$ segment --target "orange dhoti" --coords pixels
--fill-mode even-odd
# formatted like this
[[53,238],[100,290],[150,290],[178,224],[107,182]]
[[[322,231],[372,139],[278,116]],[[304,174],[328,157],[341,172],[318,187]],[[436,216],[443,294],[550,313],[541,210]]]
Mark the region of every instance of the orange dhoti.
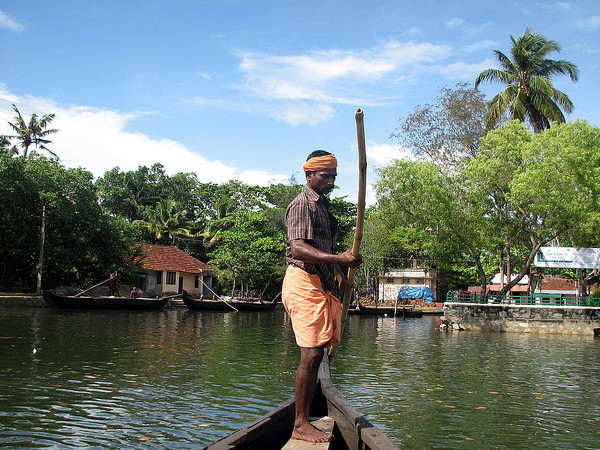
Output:
[[323,290],[319,275],[311,274],[293,265],[288,265],[282,287],[282,301],[290,317],[298,346],[303,347],[319,347],[327,344],[336,345],[340,342],[341,334],[341,315],[342,309],[340,301],[329,292]]

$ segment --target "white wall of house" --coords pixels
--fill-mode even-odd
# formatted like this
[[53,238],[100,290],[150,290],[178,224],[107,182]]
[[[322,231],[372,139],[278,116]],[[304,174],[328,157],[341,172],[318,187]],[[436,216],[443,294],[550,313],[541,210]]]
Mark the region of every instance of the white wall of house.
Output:
[[[148,294],[154,296],[160,296],[178,293],[180,280],[183,279],[183,289],[194,296],[200,296],[203,292],[203,273],[193,274],[181,272],[161,271],[149,271],[142,271],[145,275],[145,287],[141,288]],[[198,287],[196,287],[196,275],[198,278]]]

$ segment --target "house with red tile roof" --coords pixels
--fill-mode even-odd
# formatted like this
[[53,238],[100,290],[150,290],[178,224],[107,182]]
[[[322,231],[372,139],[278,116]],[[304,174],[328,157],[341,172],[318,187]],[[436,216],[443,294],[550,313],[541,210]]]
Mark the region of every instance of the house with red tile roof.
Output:
[[212,297],[211,291],[213,282],[213,269],[204,263],[174,246],[170,246],[150,244],[140,244],[140,250],[142,255],[136,262],[138,278],[135,285],[146,293],[159,296],[178,293],[184,290],[194,296]]

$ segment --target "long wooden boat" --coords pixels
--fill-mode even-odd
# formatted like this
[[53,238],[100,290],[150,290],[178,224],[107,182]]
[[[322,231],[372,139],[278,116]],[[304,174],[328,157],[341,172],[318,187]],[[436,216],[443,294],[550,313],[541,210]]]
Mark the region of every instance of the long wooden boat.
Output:
[[48,290],[43,292],[44,299],[48,305],[58,308],[81,309],[110,309],[133,310],[159,310],[163,308],[169,300],[169,297],[155,298],[140,298],[118,297],[108,297],[74,296],[58,295]]
[[193,297],[184,290],[182,293],[183,300],[188,309],[196,311],[212,311],[229,312],[237,310],[240,311],[270,311],[274,310],[277,301],[277,297],[270,302],[243,301],[237,300],[221,300],[199,299]]
[[358,306],[358,313],[365,315],[379,315],[391,317],[407,317],[405,318],[422,317],[424,313],[420,310],[416,310],[412,308],[408,308],[405,306],[399,306],[396,308],[388,306],[364,306],[359,301]]
[[[351,406],[338,392],[332,383],[327,355],[325,354],[319,370],[319,382],[312,406],[311,417],[328,416],[334,420],[333,433],[333,439],[329,445],[329,449],[370,450],[397,450],[398,448],[385,434]],[[295,416],[295,401],[291,399],[254,422],[227,436],[206,446],[203,450],[246,450],[251,449],[270,450],[286,448],[299,448],[301,447],[285,446],[291,435]],[[315,444],[308,443],[302,448],[322,448]]]

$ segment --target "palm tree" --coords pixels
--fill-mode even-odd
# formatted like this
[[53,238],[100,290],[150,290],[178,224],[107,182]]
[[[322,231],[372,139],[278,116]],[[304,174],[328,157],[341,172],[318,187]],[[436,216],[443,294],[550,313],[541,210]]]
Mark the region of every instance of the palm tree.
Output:
[[8,136],[8,138],[17,139],[20,145],[23,149],[23,155],[26,159],[29,147],[33,144],[38,148],[45,150],[53,156],[58,159],[57,155],[45,146],[52,142],[45,137],[58,131],[57,129],[46,129],[49,124],[54,120],[56,114],[47,114],[38,119],[38,117],[35,113],[31,115],[28,125],[14,103],[12,106],[16,114],[14,118],[15,123],[9,122],[10,127],[15,131],[16,135]]
[[178,210],[178,205],[173,199],[161,199],[154,209],[147,209],[144,214],[146,220],[136,220],[132,223],[139,225],[140,227],[153,234],[158,241],[167,236],[174,243],[175,236],[179,236],[192,237],[193,235],[190,230],[190,224],[185,221],[184,217],[187,212],[186,210]]
[[546,39],[543,35],[532,32],[527,28],[523,35],[517,38],[511,36],[512,43],[511,54],[512,60],[499,50],[494,51],[502,69],[487,69],[480,73],[475,82],[476,89],[482,81],[498,82],[509,85],[489,102],[488,123],[493,123],[499,120],[508,109],[510,119],[517,119],[523,122],[527,120],[531,125],[536,133],[549,128],[552,122],[560,123],[565,121],[562,110],[571,113],[573,106],[571,100],[562,92],[554,88],[551,79],[555,74],[568,75],[573,82],[578,80],[578,68],[572,63],[567,61],[547,59],[549,53],[561,51],[558,43]]
[[217,197],[214,205],[217,215],[217,217],[209,222],[204,229],[199,235],[203,238],[203,244],[206,249],[213,247],[218,241],[220,233],[230,225],[224,220],[227,215],[235,209],[235,201],[229,196],[222,194]]

